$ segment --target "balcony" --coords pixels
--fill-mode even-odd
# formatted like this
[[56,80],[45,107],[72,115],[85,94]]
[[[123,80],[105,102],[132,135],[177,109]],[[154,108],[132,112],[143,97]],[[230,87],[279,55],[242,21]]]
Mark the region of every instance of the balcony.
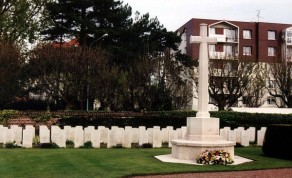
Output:
[[238,41],[238,39],[234,37],[228,37],[224,36],[222,37],[217,37],[217,42],[220,43],[237,43]]
[[213,59],[228,60],[238,60],[238,53],[233,53],[217,52],[209,52],[209,59]]

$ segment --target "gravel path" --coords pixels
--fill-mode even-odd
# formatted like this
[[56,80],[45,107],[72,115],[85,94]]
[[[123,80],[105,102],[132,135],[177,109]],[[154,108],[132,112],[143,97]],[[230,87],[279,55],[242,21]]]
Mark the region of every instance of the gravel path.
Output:
[[292,178],[292,168],[284,168],[282,169],[272,169],[264,170],[246,171],[242,171],[222,172],[202,173],[190,173],[180,174],[160,175],[140,176],[135,176],[134,178],[151,177],[152,178]]

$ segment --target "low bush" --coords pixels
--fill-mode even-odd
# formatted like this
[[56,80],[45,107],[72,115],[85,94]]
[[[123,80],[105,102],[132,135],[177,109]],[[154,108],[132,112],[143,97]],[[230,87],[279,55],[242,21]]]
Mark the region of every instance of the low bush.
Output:
[[152,148],[154,146],[150,143],[145,143],[140,146],[143,148]]
[[5,148],[16,148],[16,147],[15,143],[11,142],[7,142],[6,144],[5,142]]
[[292,141],[291,137],[292,133],[292,125],[271,125],[267,128],[263,144],[262,150],[265,155],[273,157],[288,159],[292,159]]
[[79,147],[81,148],[85,148],[88,149],[93,148],[92,143],[91,141],[86,141],[88,142],[85,142],[83,146]]
[[53,149],[59,148],[59,147],[56,143],[52,142],[53,143],[43,143],[39,144],[39,148]]
[[74,148],[75,146],[74,142],[71,140],[66,140],[66,148]]

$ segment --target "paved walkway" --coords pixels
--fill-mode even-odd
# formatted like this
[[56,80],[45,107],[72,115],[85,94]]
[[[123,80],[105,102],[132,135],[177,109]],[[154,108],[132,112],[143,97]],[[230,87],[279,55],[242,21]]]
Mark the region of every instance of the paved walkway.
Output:
[[285,168],[281,169],[271,169],[265,170],[245,171],[239,171],[225,172],[221,172],[201,173],[191,173],[179,174],[159,175],[139,176],[135,176],[134,178],[151,177],[152,178],[292,178],[292,168]]

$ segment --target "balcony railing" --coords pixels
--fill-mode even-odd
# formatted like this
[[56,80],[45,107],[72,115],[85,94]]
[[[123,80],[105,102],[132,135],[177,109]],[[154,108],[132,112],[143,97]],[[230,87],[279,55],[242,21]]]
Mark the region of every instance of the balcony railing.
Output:
[[228,37],[224,36],[222,37],[217,37],[217,42],[230,42],[234,43],[238,42],[238,38],[232,37]]
[[238,53],[232,53],[216,52],[209,52],[209,57],[210,59],[214,59],[229,60],[238,60]]

